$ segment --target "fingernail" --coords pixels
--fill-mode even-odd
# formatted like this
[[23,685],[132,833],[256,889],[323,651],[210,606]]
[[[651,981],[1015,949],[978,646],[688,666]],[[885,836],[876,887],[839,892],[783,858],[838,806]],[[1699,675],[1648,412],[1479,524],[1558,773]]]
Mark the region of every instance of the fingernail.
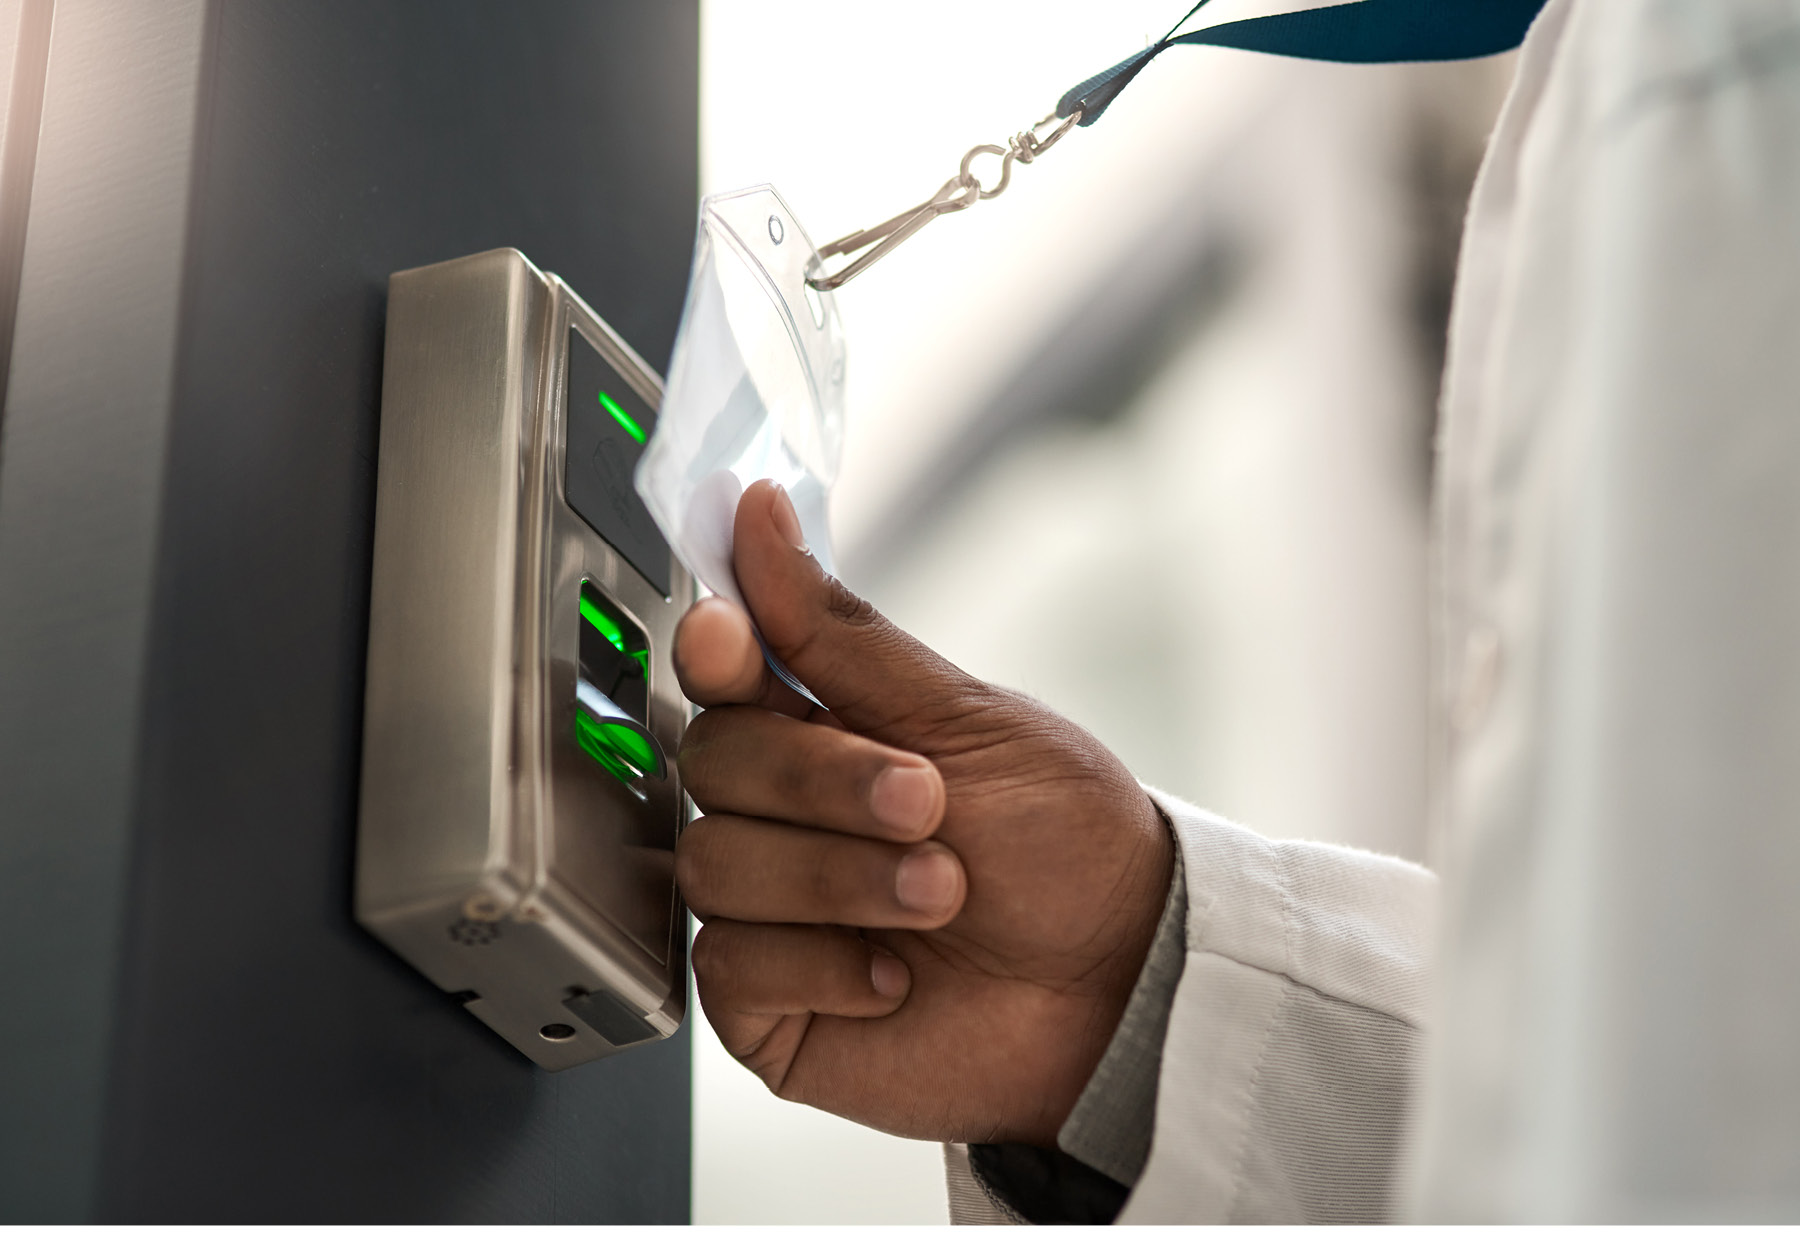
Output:
[[803,529],[791,499],[783,487],[776,485],[776,497],[771,509],[772,520],[781,536],[800,551],[805,552],[807,547]]
[[937,799],[936,786],[930,765],[891,765],[877,775],[871,786],[868,802],[871,812],[878,821],[899,833],[917,833],[922,831],[934,813]]
[[937,914],[946,911],[954,901],[958,886],[958,874],[951,856],[938,849],[922,848],[903,858],[896,872],[895,891],[899,902],[910,910],[926,914]]
[[888,952],[876,950],[872,956],[870,973],[873,989],[883,997],[896,998],[905,994],[910,986],[910,971],[905,963]]

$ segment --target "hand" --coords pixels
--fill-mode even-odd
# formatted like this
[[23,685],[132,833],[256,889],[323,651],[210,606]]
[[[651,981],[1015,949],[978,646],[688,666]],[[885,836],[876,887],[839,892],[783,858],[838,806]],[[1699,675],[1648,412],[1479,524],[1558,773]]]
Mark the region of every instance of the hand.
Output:
[[692,960],[701,1002],[723,1044],[779,1094],[899,1135],[941,1140],[1052,1143],[1113,1033],[1152,939],[1172,873],[1173,848],[1162,819],[1123,764],[1087,733],[1034,701],[969,676],[896,627],[824,572],[804,549],[793,507],[780,487],[761,481],[745,492],[735,517],[735,574],[766,642],[831,711],[815,709],[767,670],[744,613],[718,598],[698,602],[677,628],[675,662],[687,697],[706,708],[691,724],[678,752],[681,778],[703,812],[677,844],[677,880],[702,925]]

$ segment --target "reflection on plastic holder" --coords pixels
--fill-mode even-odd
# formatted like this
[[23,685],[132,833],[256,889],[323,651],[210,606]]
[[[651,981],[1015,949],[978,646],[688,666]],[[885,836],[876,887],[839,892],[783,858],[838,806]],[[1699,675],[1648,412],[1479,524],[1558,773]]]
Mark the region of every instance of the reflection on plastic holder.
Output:
[[[658,421],[636,472],[636,488],[681,561],[715,594],[744,607],[732,566],[732,532],[738,500],[748,483],[767,478],[782,484],[794,503],[807,544],[828,573],[834,571],[827,515],[828,493],[838,471],[843,423],[844,337],[832,294],[809,287],[807,279],[823,272],[821,256],[774,188],[762,186],[708,197],[703,201],[689,290]],[[796,690],[809,693],[764,646],[771,668]]]

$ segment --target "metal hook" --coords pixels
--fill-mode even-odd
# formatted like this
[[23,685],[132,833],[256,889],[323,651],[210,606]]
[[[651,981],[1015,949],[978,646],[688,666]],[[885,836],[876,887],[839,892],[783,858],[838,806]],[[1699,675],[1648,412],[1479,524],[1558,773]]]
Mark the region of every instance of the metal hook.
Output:
[[[1028,164],[1050,148],[1081,120],[1079,108],[1064,120],[1052,114],[1011,138],[1006,146],[983,143],[969,150],[962,159],[958,174],[946,182],[931,198],[874,227],[849,234],[820,248],[821,259],[868,250],[835,273],[809,276],[806,283],[818,291],[836,290],[939,216],[965,209],[977,201],[995,198],[1009,186],[1013,162]],[[1000,175],[992,188],[984,188],[972,169],[973,161],[982,154],[1002,157]],[[1054,127],[1048,134],[1039,135],[1047,127]]]

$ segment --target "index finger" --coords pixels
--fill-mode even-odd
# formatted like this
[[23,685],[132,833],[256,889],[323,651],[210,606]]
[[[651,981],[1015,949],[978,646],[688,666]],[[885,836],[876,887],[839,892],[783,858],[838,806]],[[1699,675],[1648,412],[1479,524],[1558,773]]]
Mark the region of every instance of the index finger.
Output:
[[946,800],[943,780],[929,760],[829,726],[804,722],[748,707],[723,707],[702,712],[683,733],[678,760],[683,783],[702,811],[731,813],[891,841],[914,842],[931,836],[942,820]]

